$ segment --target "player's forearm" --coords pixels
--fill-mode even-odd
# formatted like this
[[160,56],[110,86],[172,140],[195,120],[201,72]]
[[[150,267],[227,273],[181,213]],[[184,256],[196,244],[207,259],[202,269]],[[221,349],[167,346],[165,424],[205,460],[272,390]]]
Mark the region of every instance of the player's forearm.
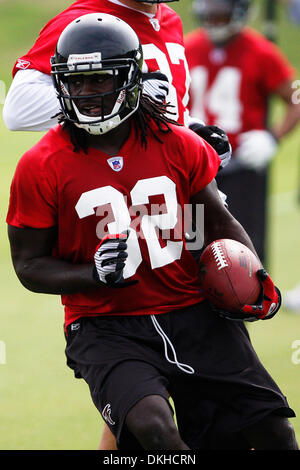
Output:
[[290,104],[287,109],[285,114],[284,117],[281,122],[273,127],[272,132],[276,139],[279,140],[281,139],[294,129],[299,122],[300,120],[300,105],[292,104]]
[[52,84],[51,77],[34,70],[24,70],[17,73],[8,92],[3,109],[3,119],[7,128],[13,131],[46,131],[57,124],[57,118],[53,118],[59,111],[59,102],[56,96],[54,88]]
[[22,285],[31,291],[39,293],[65,295],[99,288],[99,283],[93,279],[93,264],[72,264],[62,260],[57,259],[50,256],[16,262],[15,267],[16,273]]
[[[236,240],[245,245],[257,256],[255,249],[251,240],[245,230],[241,225],[224,206],[224,203],[221,198],[215,180],[214,180],[201,191],[190,199],[192,204],[202,204],[204,207],[204,242],[206,246],[218,239],[226,238]],[[193,220],[194,224],[199,232],[202,233],[203,227],[198,227],[198,220]],[[197,211],[193,211],[193,215],[197,213]]]
[[255,249],[253,244],[249,236],[245,230],[239,222],[225,209],[227,212],[227,214],[224,213],[223,217],[217,220],[212,223],[207,223],[208,227],[205,231],[205,244],[207,245],[215,240],[223,238],[228,239],[232,239],[238,241],[246,246],[257,256],[258,256]]

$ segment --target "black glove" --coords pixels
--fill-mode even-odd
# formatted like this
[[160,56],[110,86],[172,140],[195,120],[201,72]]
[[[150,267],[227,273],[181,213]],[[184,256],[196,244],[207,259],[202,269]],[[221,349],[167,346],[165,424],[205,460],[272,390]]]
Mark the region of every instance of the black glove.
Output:
[[228,312],[212,305],[211,306],[214,311],[221,317],[231,320],[246,321],[251,322],[259,320],[265,320],[273,318],[280,308],[281,304],[281,294],[279,289],[275,286],[268,273],[263,269],[257,270],[257,274],[262,286],[261,293],[255,305],[246,305],[237,313]]
[[143,89],[143,93],[149,96],[153,99],[161,103],[165,103],[167,96],[169,92],[169,82],[167,76],[159,71],[144,73],[142,75]]
[[123,270],[125,266],[126,258],[128,257],[127,248],[127,243],[128,233],[120,233],[122,234],[108,235],[103,238],[97,247],[94,256],[94,264],[93,277],[100,283],[110,287],[127,287],[136,283],[139,281],[133,281],[125,282],[123,276]]
[[231,146],[227,135],[223,130],[216,126],[206,126],[199,123],[194,122],[189,125],[189,128],[195,132],[212,146],[216,151],[221,158],[221,162],[220,169],[224,168],[229,162],[231,158],[232,152]]

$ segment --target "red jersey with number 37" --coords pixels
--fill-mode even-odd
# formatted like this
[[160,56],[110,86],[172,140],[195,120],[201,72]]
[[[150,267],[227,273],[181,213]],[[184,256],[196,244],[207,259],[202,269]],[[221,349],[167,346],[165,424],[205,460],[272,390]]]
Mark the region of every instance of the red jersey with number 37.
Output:
[[266,129],[269,96],[281,85],[293,77],[294,73],[292,68],[278,48],[259,33],[249,28],[245,28],[240,34],[223,48],[216,48],[211,41],[204,30],[199,29],[187,35],[185,39],[186,54],[190,70],[192,82],[191,82],[189,107],[192,115],[205,121],[207,125],[217,125],[226,131],[230,140],[233,150],[236,148],[239,134],[255,129],[260,130]]
[[75,153],[67,132],[58,125],[52,129],[31,149],[19,161],[12,183],[7,223],[18,228],[30,227],[42,229],[58,225],[58,239],[52,255],[71,263],[79,264],[92,263],[95,249],[104,234],[121,232],[129,229],[128,250],[124,278],[139,280],[137,284],[127,288],[119,289],[104,287],[91,291],[62,296],[62,301],[65,306],[66,325],[82,316],[93,315],[129,315],[160,314],[202,301],[198,286],[198,268],[185,244],[184,237],[185,229],[182,222],[190,198],[212,181],[218,170],[220,159],[214,150],[193,132],[184,127],[172,126],[173,132],[163,135],[163,144],[159,142],[149,133],[147,150],[140,144],[134,129],[116,157],[112,157],[91,147],[86,155],[83,151]]
[[190,78],[183,43],[183,33],[181,20],[177,14],[165,4],[157,5],[157,13],[153,19],[141,12],[113,3],[108,0],[80,0],[75,2],[67,9],[48,22],[41,31],[34,45],[27,54],[17,60],[13,70],[13,76],[18,70],[30,68],[38,70],[46,74],[50,74],[50,58],[55,53],[56,44],[61,33],[68,24],[76,18],[86,14],[98,12],[110,14],[120,18],[130,25],[137,33],[143,47],[144,57],[144,72],[159,70],[168,77],[170,88],[167,100],[171,103],[172,118],[183,124],[185,115],[188,115],[187,106],[189,97],[188,92]]

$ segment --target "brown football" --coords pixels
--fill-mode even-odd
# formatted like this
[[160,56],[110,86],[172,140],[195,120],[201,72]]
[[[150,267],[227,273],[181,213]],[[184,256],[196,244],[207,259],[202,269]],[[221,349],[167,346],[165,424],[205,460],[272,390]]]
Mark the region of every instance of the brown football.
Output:
[[239,312],[244,305],[254,305],[258,299],[261,289],[261,285],[256,274],[258,270],[262,268],[260,261],[248,247],[237,241],[229,239],[219,239],[207,246],[200,258],[200,277],[201,287],[204,297],[217,307],[232,312]]

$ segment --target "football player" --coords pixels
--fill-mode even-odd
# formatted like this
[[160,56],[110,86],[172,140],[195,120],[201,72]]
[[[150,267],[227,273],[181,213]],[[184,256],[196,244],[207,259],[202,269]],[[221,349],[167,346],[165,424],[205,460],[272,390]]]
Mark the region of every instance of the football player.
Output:
[[[50,57],[54,54],[56,43],[60,34],[67,24],[77,17],[85,13],[102,12],[114,15],[126,21],[138,34],[143,46],[144,57],[143,72],[144,92],[170,104],[171,117],[181,123],[185,123],[215,148],[222,159],[222,167],[226,165],[231,156],[231,148],[226,135],[216,127],[204,126],[200,120],[191,118],[187,108],[190,77],[185,56],[183,41],[182,23],[177,14],[165,4],[175,0],[168,0],[163,3],[159,0],[78,0],[46,24],[40,33],[33,47],[23,56],[17,60],[13,69],[13,80],[7,95],[3,109],[3,118],[6,125],[12,131],[22,130],[27,131],[45,131],[57,124],[60,105],[56,97],[50,74]],[[115,447],[107,443],[106,436],[110,434],[107,428],[100,449],[107,449]]]
[[3,109],[3,118],[6,125],[10,130],[41,131],[47,130],[57,123],[57,115],[59,111],[59,104],[56,99],[50,75],[50,58],[53,54],[59,35],[68,23],[82,14],[101,11],[119,17],[128,23],[138,34],[143,46],[144,56],[143,74],[144,80],[144,92],[170,103],[170,111],[172,118],[189,126],[193,126],[193,130],[207,140],[217,151],[222,159],[222,167],[226,165],[231,156],[231,148],[227,137],[222,130],[215,127],[203,126],[202,122],[189,116],[187,107],[189,96],[190,77],[184,50],[183,39],[182,23],[178,15],[165,4],[176,0],[169,0],[163,3],[159,0],[78,0],[47,23],[29,52],[17,60],[13,69],[13,81],[7,95]]
[[[269,164],[276,153],[280,142],[298,123],[300,118],[300,106],[292,101],[294,90],[291,85],[294,75],[292,67],[277,47],[260,34],[246,26],[250,0],[193,0],[194,11],[202,27],[188,34],[185,41],[186,52],[192,79],[190,91],[190,103],[191,113],[208,124],[220,126],[227,133],[233,149],[233,157],[227,166],[217,178],[219,188],[227,194],[229,207],[232,213],[242,224],[248,232],[261,259],[266,262],[265,248],[266,232],[266,217]],[[283,119],[271,127],[268,122],[268,104],[273,95],[277,96],[287,105]]]
[[[94,13],[78,17],[63,30],[51,61],[53,81],[61,107],[60,125],[53,128],[20,159],[13,179],[7,220],[14,268],[21,283],[32,292],[60,294],[64,305],[67,362],[77,378],[83,378],[88,383],[94,403],[117,439],[119,449],[172,450],[229,448],[281,449],[297,449],[294,433],[288,418],[295,415],[281,391],[259,361],[253,349],[243,321],[228,321],[230,312],[218,316],[204,300],[199,289],[198,266],[186,248],[180,213],[186,204],[205,204],[205,244],[220,238],[234,238],[256,252],[246,232],[225,207],[219,196],[214,179],[222,161],[212,147],[190,130],[170,119],[165,106],[141,93],[143,53],[139,39],[131,27],[120,19],[106,14]],[[257,305],[245,306],[241,314],[241,319],[264,320],[271,318],[280,308],[280,294],[267,273],[261,278],[262,295]],[[179,428],[175,426],[166,390],[172,394]],[[138,224],[133,223],[133,214],[137,214]],[[105,219],[104,213],[110,210],[110,217]],[[170,236],[163,238],[164,229]]]

